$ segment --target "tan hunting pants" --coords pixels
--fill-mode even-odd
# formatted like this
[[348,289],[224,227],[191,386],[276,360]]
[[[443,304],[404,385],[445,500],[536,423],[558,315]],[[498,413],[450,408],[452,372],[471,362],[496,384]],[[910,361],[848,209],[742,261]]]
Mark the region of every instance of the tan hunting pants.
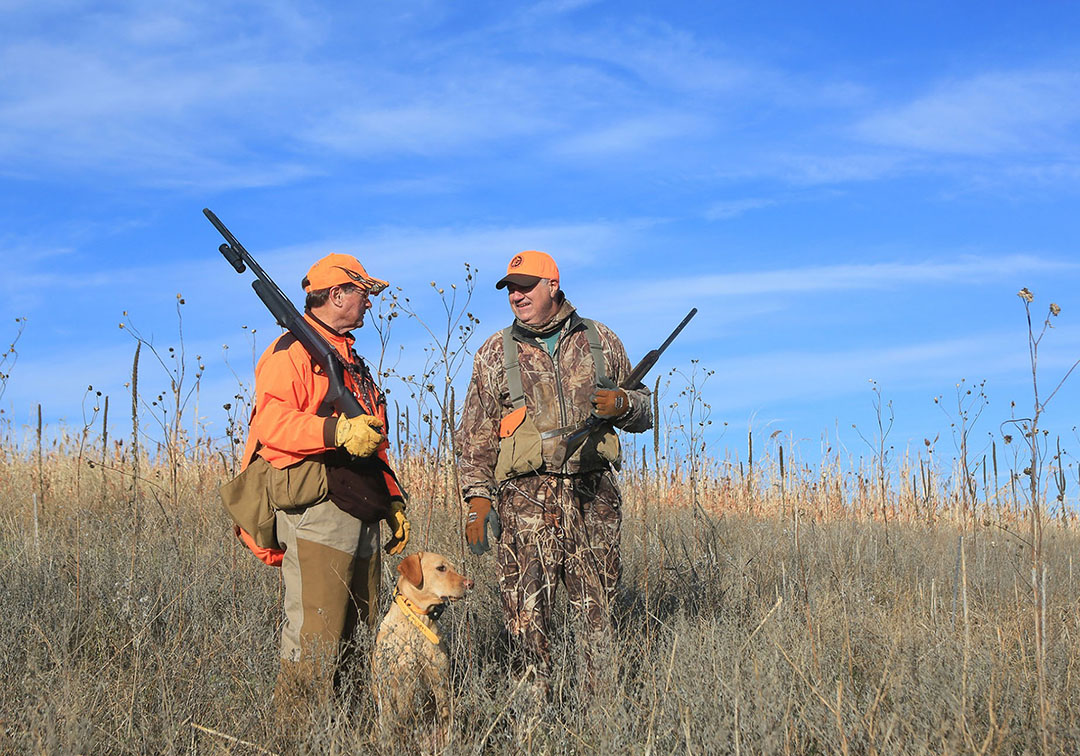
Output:
[[[349,643],[359,620],[374,628],[377,618],[380,580],[379,523],[367,524],[339,509],[331,500],[293,512],[277,511],[276,528],[279,542],[285,551],[282,567],[285,618],[281,639],[281,667],[276,694],[278,707],[292,708],[303,699],[327,700],[334,683],[334,677],[350,653]],[[363,679],[362,671],[355,679]]]

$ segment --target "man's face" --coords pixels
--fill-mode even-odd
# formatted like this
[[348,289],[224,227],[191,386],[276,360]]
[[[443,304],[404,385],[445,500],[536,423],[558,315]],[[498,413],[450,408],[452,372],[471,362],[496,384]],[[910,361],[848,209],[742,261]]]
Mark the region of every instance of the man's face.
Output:
[[524,286],[508,282],[506,286],[511,307],[515,316],[525,324],[533,326],[541,325],[549,321],[558,311],[560,304],[556,297],[559,287],[558,279],[539,279],[536,283]]
[[343,327],[347,330],[362,328],[367,310],[372,306],[368,290],[357,287],[341,288],[340,293],[341,297],[340,301],[341,305],[340,313]]

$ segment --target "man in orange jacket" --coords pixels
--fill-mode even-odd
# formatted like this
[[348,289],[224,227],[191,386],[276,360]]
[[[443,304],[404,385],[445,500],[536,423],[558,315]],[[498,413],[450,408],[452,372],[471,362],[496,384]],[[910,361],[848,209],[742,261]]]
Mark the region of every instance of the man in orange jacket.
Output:
[[330,383],[295,337],[284,333],[264,352],[255,369],[255,412],[250,426],[249,446],[279,473],[274,474],[277,539],[282,550],[285,619],[281,639],[281,666],[275,693],[277,710],[285,722],[304,716],[306,705],[326,702],[359,620],[375,626],[380,579],[379,522],[385,519],[392,535],[385,548],[390,555],[400,553],[409,538],[409,524],[404,513],[404,497],[387,460],[386,402],[363,360],[354,352],[352,330],[362,327],[371,297],[385,289],[387,282],[370,277],[355,256],[333,253],[315,263],[301,283],[306,293],[305,319],[336,350],[346,369],[346,384],[359,401],[365,413],[352,419],[336,415],[325,399]]

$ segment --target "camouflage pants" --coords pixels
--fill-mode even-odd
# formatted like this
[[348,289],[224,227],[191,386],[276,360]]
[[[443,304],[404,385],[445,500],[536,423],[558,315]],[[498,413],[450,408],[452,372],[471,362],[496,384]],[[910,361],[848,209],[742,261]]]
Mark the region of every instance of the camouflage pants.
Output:
[[612,472],[597,472],[565,477],[544,475],[520,477],[506,482],[499,491],[497,509],[504,530],[497,547],[496,566],[507,632],[516,661],[534,665],[541,676],[550,674],[551,660],[549,641],[556,588],[560,580],[566,586],[570,608],[584,622],[586,658],[609,639],[612,627],[612,608],[620,572],[619,544],[621,520],[621,499]]

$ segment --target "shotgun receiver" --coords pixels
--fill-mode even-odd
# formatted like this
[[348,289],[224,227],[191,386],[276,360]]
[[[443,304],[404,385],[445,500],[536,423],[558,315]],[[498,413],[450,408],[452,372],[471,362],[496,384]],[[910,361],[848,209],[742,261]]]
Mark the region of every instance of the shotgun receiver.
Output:
[[[620,387],[624,389],[632,389],[639,385],[655,365],[659,358],[697,313],[697,308],[693,308],[659,347],[649,351],[622,383]],[[592,414],[586,421],[566,435],[557,448],[552,463],[557,467],[561,467],[580,447],[592,432],[600,426],[609,422]]]
[[279,326],[288,330],[300,343],[329,379],[329,389],[325,400],[341,414],[351,418],[365,413],[352,391],[346,388],[344,377],[345,368],[336,351],[303,317],[288,298],[259,265],[251,255],[210,209],[204,208],[203,213],[210,221],[227,242],[220,245],[219,250],[236,271],[242,274],[249,267],[256,277],[251,286],[258,296],[274,316]]

